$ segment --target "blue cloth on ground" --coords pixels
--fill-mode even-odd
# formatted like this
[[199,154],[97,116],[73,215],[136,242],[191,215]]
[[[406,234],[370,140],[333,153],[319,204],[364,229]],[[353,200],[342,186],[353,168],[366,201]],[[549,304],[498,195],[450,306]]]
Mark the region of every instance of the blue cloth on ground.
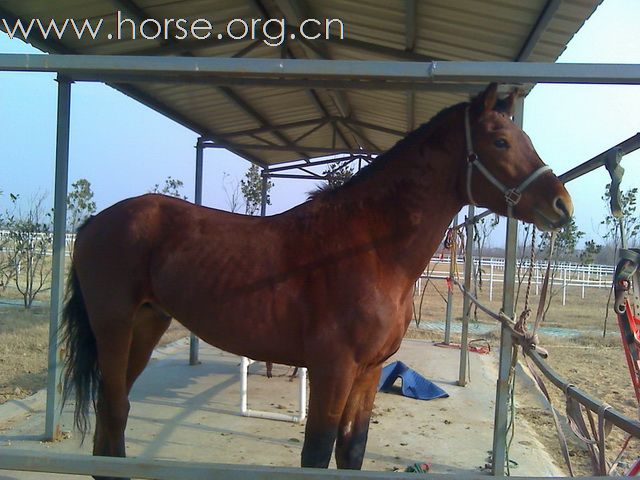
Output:
[[402,395],[412,398],[424,400],[429,400],[439,398],[445,398],[449,396],[445,391],[412,369],[402,362],[398,361],[385,366],[382,370],[378,387],[378,391],[388,392],[393,390],[393,385],[399,376],[402,382],[401,389]]

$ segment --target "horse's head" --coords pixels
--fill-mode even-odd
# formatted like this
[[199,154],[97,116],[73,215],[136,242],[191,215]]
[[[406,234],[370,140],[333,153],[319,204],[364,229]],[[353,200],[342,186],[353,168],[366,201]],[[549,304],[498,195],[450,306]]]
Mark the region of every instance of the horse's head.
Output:
[[498,213],[532,223],[542,230],[552,230],[560,228],[569,222],[573,211],[572,201],[563,184],[542,161],[535,150],[530,138],[511,120],[516,91],[503,100],[498,99],[497,84],[492,84],[472,101],[464,112],[465,124],[466,159],[460,184],[461,193],[469,203],[486,207]]

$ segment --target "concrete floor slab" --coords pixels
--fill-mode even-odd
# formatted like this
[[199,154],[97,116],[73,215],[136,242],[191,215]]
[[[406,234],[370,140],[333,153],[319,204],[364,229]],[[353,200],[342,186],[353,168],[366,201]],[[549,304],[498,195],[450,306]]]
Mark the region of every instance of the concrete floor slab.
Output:
[[[304,425],[264,419],[242,417],[239,413],[239,357],[201,343],[201,365],[188,366],[188,343],[180,341],[157,351],[132,392],[130,420],[127,429],[128,456],[202,462],[262,465],[298,466],[303,439]],[[386,393],[377,394],[364,466],[365,470],[390,471],[418,462],[430,462],[432,473],[477,474],[485,464],[491,447],[497,362],[496,356],[471,353],[471,382],[465,387],[457,386],[459,350],[435,347],[431,342],[405,339],[399,352],[388,361],[400,360],[446,390],[451,397],[430,401],[421,401]],[[34,401],[0,407],[0,449],[30,449],[35,453],[48,451],[89,454],[92,445],[89,437],[83,446],[72,432],[67,440],[51,444],[38,441],[43,430],[44,404],[41,394]],[[249,387],[249,408],[293,414],[297,411],[298,380],[289,381],[289,367],[274,366],[274,378],[267,380],[262,363],[250,366]],[[562,475],[527,424],[518,421],[510,457],[519,463],[512,474],[519,476],[558,476]],[[0,480],[63,478],[57,475],[0,471]],[[63,430],[72,431],[71,408],[66,408],[62,416]]]

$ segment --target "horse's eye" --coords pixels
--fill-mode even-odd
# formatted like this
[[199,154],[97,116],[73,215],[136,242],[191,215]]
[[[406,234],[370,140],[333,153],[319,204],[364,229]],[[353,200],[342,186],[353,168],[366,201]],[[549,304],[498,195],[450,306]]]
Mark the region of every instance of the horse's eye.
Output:
[[509,146],[507,141],[504,139],[499,139],[494,142],[494,145],[499,148],[506,148]]

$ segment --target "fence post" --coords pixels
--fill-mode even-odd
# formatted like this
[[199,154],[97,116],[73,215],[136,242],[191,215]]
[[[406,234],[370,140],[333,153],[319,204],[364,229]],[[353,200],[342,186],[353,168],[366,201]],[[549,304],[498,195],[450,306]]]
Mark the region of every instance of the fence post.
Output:
[[56,154],[54,202],[54,225],[51,285],[49,333],[47,391],[45,425],[45,440],[55,441],[59,439],[61,433],[59,424],[61,393],[61,370],[59,366],[60,351],[58,331],[60,315],[64,297],[65,255],[66,218],[68,182],[69,146],[70,126],[71,88],[72,80],[59,74],[57,78],[58,86]]
[[565,306],[566,302],[567,279],[567,273],[568,267],[565,265],[563,268],[563,290],[562,305]]
[[493,296],[494,272],[494,265],[493,260],[490,265],[490,281],[489,296],[489,300],[492,301],[493,300]]

